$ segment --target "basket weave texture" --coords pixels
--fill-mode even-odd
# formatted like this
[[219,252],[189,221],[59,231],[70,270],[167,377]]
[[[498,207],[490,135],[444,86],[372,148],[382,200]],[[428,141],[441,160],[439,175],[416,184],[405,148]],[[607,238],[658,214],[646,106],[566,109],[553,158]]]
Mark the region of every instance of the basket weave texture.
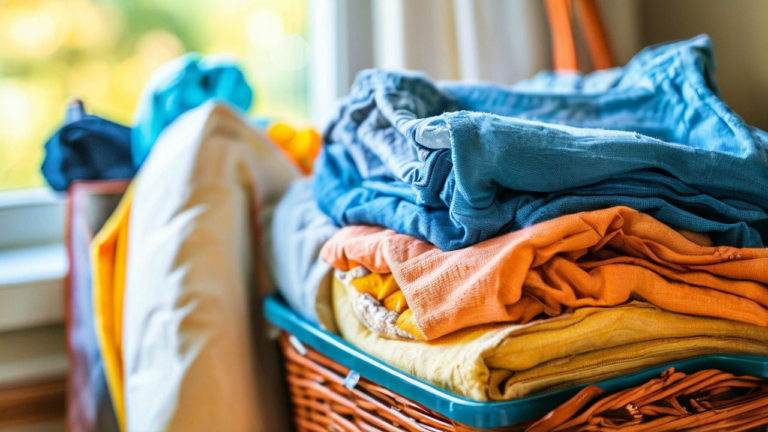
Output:
[[507,431],[511,432],[524,430],[528,424],[495,429],[477,429],[459,424],[406,398],[361,377],[356,385],[347,387],[344,383],[350,370],[308,347],[303,347],[304,353],[299,353],[296,348],[290,341],[290,334],[283,332],[280,338],[280,344],[285,360],[286,376],[294,411],[295,424],[299,432],[311,431],[315,432],[360,432],[385,431],[390,432],[411,431],[442,432]]

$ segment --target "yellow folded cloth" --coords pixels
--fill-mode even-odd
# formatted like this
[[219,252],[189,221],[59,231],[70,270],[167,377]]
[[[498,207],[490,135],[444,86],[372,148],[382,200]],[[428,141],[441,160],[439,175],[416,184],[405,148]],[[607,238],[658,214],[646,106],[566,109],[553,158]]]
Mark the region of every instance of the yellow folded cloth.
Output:
[[322,145],[322,137],[317,131],[311,128],[297,129],[286,123],[279,122],[270,126],[267,131],[267,135],[288,157],[293,162],[300,168],[303,174],[311,174],[313,163],[319,152]]
[[476,400],[511,400],[577,385],[596,382],[679,360],[710,354],[768,355],[768,329],[757,325],[715,318],[690,316],[666,311],[645,302],[635,302],[607,308],[585,307],[556,317],[524,324],[492,324],[468,328],[430,341],[406,341],[389,339],[367,329],[355,315],[354,301],[361,295],[351,284],[334,279],[333,295],[335,316],[341,335],[354,346],[411,375],[461,396]]

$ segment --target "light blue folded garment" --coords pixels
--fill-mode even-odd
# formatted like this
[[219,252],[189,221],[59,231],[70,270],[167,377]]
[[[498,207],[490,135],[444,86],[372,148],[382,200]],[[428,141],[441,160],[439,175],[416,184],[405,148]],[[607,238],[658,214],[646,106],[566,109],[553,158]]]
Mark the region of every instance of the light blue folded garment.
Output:
[[[291,307],[306,319],[320,325],[333,332],[335,327],[330,304],[332,267],[320,258],[320,251],[324,243],[340,229],[317,206],[312,189],[312,180],[308,178],[295,179],[274,211],[271,232],[272,243],[271,274],[278,289]],[[324,295],[328,299],[318,301]]]
[[137,168],[143,163],[155,141],[164,128],[182,114],[210,100],[228,104],[244,112],[249,109],[254,97],[253,90],[247,82],[240,68],[232,58],[226,56],[214,55],[203,57],[196,53],[189,53],[166,64],[154,72],[142,95],[137,109],[131,134],[131,151],[134,164]]
[[708,233],[716,243],[745,247],[761,247],[768,233],[768,135],[743,123],[720,99],[713,79],[714,61],[709,38],[702,36],[690,40],[648,48],[636,56],[625,68],[581,76],[546,73],[511,89],[487,84],[444,83],[436,86],[424,76],[371,70],[359,74],[349,96],[324,134],[325,146],[316,164],[316,194],[321,209],[339,224],[377,224],[426,240],[445,250],[461,248],[525,226],[573,212],[623,205],[643,211],[676,228]]

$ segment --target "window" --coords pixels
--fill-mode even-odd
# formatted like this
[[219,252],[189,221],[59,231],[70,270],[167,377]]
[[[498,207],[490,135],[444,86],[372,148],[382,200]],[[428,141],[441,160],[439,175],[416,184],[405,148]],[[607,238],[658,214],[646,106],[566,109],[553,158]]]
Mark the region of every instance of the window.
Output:
[[233,54],[239,59],[256,94],[252,112],[282,119],[305,119],[309,117],[309,67],[313,49],[308,40],[307,0],[0,0],[0,191],[45,186],[39,168],[44,156],[43,143],[62,123],[66,99],[74,95],[84,99],[89,112],[129,125],[140,95],[152,71],[162,64],[188,51],[196,51],[204,54],[225,52]]
[[[353,73],[345,73],[350,56],[342,51],[352,47],[338,45],[347,25],[348,0],[77,0],[0,0],[0,301],[1,307],[0,332],[62,322],[62,287],[68,264],[64,247],[65,197],[48,190],[39,170],[44,156],[43,143],[62,125],[66,102],[72,95],[83,99],[89,112],[128,125],[150,74],[160,65],[186,52],[231,53],[238,59],[256,94],[251,114],[295,122],[313,121],[326,116],[333,99],[346,92]],[[352,0],[353,6],[369,12],[369,0]],[[370,33],[365,21],[358,24]],[[360,67],[371,67],[367,59]]]

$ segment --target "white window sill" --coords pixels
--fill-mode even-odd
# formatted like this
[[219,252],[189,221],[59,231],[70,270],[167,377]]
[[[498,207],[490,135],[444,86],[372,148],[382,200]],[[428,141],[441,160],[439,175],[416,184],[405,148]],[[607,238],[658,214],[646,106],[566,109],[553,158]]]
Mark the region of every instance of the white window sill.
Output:
[[66,200],[64,195],[46,189],[32,189],[0,192],[0,250],[23,248],[31,246],[51,244],[64,242],[64,229]]
[[68,266],[65,247],[62,243],[5,250],[0,251],[0,332],[64,322],[64,283]]
[[65,346],[64,313],[65,280],[68,268],[68,261],[64,241],[65,203],[64,196],[45,189],[32,189],[0,193],[0,387],[41,379],[66,376],[67,358]]
[[64,314],[64,282],[68,266],[64,240],[65,204],[64,196],[43,188],[0,192],[0,332],[10,331],[63,322]]

